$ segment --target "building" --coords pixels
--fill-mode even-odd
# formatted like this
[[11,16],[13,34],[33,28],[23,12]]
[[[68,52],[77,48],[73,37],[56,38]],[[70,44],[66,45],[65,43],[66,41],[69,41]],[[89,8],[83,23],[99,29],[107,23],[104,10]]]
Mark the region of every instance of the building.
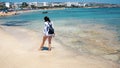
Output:
[[5,6],[8,8],[12,8],[13,5],[15,5],[11,2],[5,2]]
[[14,3],[14,5],[12,7],[17,10],[18,8],[19,10],[22,5],[22,1],[21,3]]
[[87,4],[88,3],[79,3],[79,7],[85,7]]
[[29,4],[30,7],[32,5],[37,6],[37,2],[31,2],[27,4]]
[[53,7],[58,6],[65,6],[65,3],[63,2],[54,2],[49,5]]
[[71,2],[67,2],[65,3],[67,7],[71,7],[72,3]]
[[67,2],[65,3],[67,7],[75,6],[79,6],[79,2]]
[[33,5],[37,7],[40,7],[49,6],[47,2],[30,2],[29,5]]
[[11,3],[7,2],[5,4],[6,7],[10,8],[10,4]]
[[79,6],[79,3],[77,2],[72,2],[72,5],[75,6]]
[[47,2],[42,2],[43,4],[43,6],[49,6]]

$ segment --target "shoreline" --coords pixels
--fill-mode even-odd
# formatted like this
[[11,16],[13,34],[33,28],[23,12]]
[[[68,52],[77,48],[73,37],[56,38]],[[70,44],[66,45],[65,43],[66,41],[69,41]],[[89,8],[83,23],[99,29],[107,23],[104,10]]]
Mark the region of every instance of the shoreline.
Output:
[[3,16],[11,16],[20,14],[30,12],[42,11],[40,10],[21,10],[19,11],[14,11],[5,13],[1,12],[0,13],[1,18]]
[[14,11],[10,12],[4,13],[6,12],[0,12],[0,17],[5,16],[17,15],[18,14]]
[[42,11],[46,10],[44,11],[51,10],[62,10],[66,8],[47,8],[49,9],[45,8],[47,9],[41,9],[29,10],[22,10],[9,12],[5,13],[6,12],[0,12],[0,17],[4,16],[8,16],[17,15],[22,13],[33,12]]

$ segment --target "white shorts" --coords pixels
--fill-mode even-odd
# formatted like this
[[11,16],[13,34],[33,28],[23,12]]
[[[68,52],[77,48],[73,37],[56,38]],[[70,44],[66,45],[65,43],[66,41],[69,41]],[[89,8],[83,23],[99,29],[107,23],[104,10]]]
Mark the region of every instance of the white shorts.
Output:
[[45,33],[47,34],[44,33],[45,36],[54,36],[54,34],[49,34]]

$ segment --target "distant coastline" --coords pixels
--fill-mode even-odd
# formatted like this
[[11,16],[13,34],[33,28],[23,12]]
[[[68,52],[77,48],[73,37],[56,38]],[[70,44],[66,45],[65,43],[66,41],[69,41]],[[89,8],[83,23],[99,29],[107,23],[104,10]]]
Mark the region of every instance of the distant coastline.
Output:
[[[42,13],[42,11],[53,10],[63,10],[67,8],[80,8],[81,7],[66,7],[66,8],[64,7],[60,8],[50,8],[38,9],[29,10],[25,10],[13,11],[5,13],[6,12],[0,12],[0,17],[8,16],[17,15],[22,13],[31,12],[41,11]],[[86,8],[120,8],[118,7],[83,7]]]
[[0,2],[0,16],[6,16],[15,15],[26,12],[30,12],[44,10],[59,10],[67,8],[120,8],[120,4],[115,4],[101,3],[89,3],[75,2],[23,2],[19,3],[5,2]]
[[8,13],[4,12],[0,12],[0,17],[1,17],[4,16],[2,17],[6,16],[17,15],[23,13],[32,12],[41,11],[41,12],[45,10],[62,10],[66,8],[46,8],[44,9],[40,9],[28,10],[22,10],[16,11],[6,12]]

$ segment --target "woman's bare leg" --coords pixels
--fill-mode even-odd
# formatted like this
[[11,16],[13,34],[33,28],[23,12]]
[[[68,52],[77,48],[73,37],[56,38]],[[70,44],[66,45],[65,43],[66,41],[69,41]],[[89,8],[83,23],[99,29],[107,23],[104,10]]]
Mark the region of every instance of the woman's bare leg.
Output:
[[40,51],[43,47],[45,42],[48,37],[47,36],[43,36],[43,38],[42,42],[40,46]]
[[49,45],[48,50],[51,50],[51,44],[52,36],[49,36],[48,39],[48,47]]

